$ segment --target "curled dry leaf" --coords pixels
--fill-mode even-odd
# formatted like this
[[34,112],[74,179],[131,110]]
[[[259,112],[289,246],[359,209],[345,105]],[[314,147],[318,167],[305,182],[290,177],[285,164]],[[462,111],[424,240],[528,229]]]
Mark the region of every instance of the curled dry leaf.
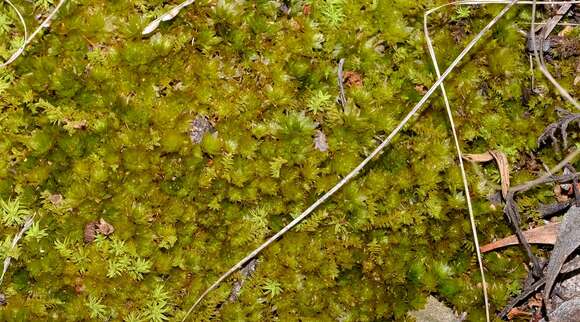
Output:
[[524,310],[522,310],[516,307],[510,310],[507,316],[509,320],[511,320],[515,318],[529,318],[533,315],[529,312]]
[[464,154],[463,157],[466,160],[472,162],[478,163],[487,162],[493,160],[493,156],[488,152],[484,152],[486,153],[478,154]]
[[115,231],[114,227],[103,219],[102,218],[96,223],[98,232],[103,234],[103,235],[107,236],[111,234]]
[[363,85],[362,77],[359,73],[352,71],[346,71],[344,74],[344,83],[349,87],[359,87]]
[[506,156],[503,152],[497,151],[490,151],[490,153],[496,161],[498,166],[501,178],[501,182],[502,194],[504,198],[506,197],[510,186],[509,169],[509,164]]
[[192,4],[195,0],[187,0],[174,7],[150,23],[143,29],[142,34],[145,35],[149,34],[158,28],[159,24],[163,21],[167,21],[171,20],[185,7]]
[[86,288],[81,277],[77,277],[75,280],[75,284],[74,286],[75,292],[78,296],[79,295],[84,292]]
[[467,161],[479,163],[495,160],[498,166],[501,178],[501,183],[502,195],[505,200],[510,186],[509,169],[509,164],[506,156],[503,152],[494,150],[489,151],[481,154],[466,154],[462,157]]
[[111,234],[115,231],[114,227],[103,219],[99,219],[101,220],[89,222],[85,227],[84,234],[84,241],[87,243],[94,241],[94,240],[99,233],[107,236]]
[[[560,223],[550,223],[543,226],[524,231],[523,234],[528,242],[531,244],[543,244],[554,245],[556,241],[559,229],[560,229]],[[519,243],[516,235],[512,235],[502,239],[485,245],[481,247],[481,252],[484,253],[492,251],[501,248],[514,245],[518,245]]]

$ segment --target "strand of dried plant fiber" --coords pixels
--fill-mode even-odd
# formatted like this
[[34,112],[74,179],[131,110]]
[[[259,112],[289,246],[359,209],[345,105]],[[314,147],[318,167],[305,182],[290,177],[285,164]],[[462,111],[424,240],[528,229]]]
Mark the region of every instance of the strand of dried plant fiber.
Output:
[[492,26],[497,23],[518,0],[512,0],[509,4],[504,7],[497,16],[488,23],[471,41],[430,88],[422,98],[411,110],[381,144],[365,159],[338,183],[291,222],[261,245],[254,250],[223,274],[207,289],[200,296],[187,312],[182,321],[185,321],[198,304],[213,290],[223,281],[273,242],[295,226],[308,216],[321,204],[325,201],[360,172],[367,164],[383,150],[419,110],[429,98],[434,93],[444,80],[459,63]]
[[[16,246],[19,241],[22,237],[25,232],[30,228],[33,223],[33,220],[34,216],[29,216],[26,220],[23,226],[19,232],[17,233],[12,241],[11,248],[12,251]],[[2,284],[4,276],[8,269],[10,265],[12,257],[11,256],[7,256],[4,261],[3,265],[3,269],[2,273],[0,277],[0,285]]]
[[0,67],[4,67],[10,64],[14,61],[24,52],[25,48],[35,37],[43,28],[48,27],[52,19],[60,9],[62,5],[67,1],[65,0],[61,0],[44,20],[30,36],[29,38],[27,35],[27,27],[25,22],[22,16],[16,7],[8,0],[3,0],[10,4],[16,11],[20,19],[23,26],[24,32],[24,40],[22,44],[17,51],[13,53],[11,57],[5,62],[0,65]]
[[[486,322],[490,322],[490,312],[488,295],[484,269],[479,240],[478,238],[474,214],[467,177],[463,161],[463,157],[449,101],[443,82],[442,82],[440,86],[441,91],[446,110],[450,125],[458,159],[467,204],[469,219],[473,237],[480,274],[482,281],[482,288],[484,300],[486,318]],[[439,79],[441,76],[439,66],[431,38],[430,38],[428,26],[428,15],[435,11],[427,11],[424,15],[423,28],[424,26],[424,33],[428,48],[429,54],[435,69],[436,75]]]

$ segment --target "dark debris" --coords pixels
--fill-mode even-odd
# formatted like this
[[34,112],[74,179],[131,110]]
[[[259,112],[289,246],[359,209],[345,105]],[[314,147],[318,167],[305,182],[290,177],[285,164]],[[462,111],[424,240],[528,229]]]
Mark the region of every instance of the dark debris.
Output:
[[580,126],[580,113],[573,113],[561,108],[556,108],[557,111],[560,117],[558,121],[548,125],[539,138],[537,142],[539,146],[550,141],[555,148],[558,148],[559,141],[556,136],[556,132],[560,130],[563,146],[565,149],[567,146],[568,130],[568,126],[572,123],[578,123]]

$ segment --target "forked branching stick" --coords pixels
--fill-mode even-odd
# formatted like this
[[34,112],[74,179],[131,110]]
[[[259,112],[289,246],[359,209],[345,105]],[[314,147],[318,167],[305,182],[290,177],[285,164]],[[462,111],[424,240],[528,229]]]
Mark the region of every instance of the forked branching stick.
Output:
[[419,110],[452,71],[491,27],[497,23],[518,0],[512,0],[508,5],[503,8],[497,16],[493,19],[480,31],[437,80],[422,98],[411,110],[381,144],[366,158],[337,184],[281,230],[270,238],[233,266],[232,268],[222,275],[206,290],[200,296],[187,312],[182,321],[185,321],[198,304],[204,299],[207,294],[218,287],[220,283],[239,269],[247,262],[253,258],[263,250],[311,214],[314,210],[354,177],[375,157],[385,148]]

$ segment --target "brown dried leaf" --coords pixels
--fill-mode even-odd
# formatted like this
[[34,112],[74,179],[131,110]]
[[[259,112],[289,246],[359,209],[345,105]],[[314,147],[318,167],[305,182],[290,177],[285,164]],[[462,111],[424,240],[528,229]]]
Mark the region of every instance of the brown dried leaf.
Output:
[[101,218],[96,224],[98,232],[103,234],[103,235],[107,236],[111,234],[115,231],[114,227],[103,219]]
[[489,152],[493,157],[497,163],[501,177],[501,181],[502,195],[505,199],[507,195],[510,185],[509,168],[509,164],[506,155],[502,152],[493,150]]
[[495,159],[496,163],[497,163],[501,178],[502,195],[505,200],[510,186],[509,171],[509,164],[507,158],[503,152],[494,150],[489,151],[481,154],[464,154],[463,157],[467,161],[479,163],[491,161],[491,160]]
[[85,226],[84,235],[84,241],[87,243],[94,241],[94,240],[99,233],[107,236],[111,234],[115,231],[114,227],[103,219],[102,218],[98,221],[94,221],[90,222]]
[[78,296],[79,295],[84,292],[86,288],[81,277],[77,277],[75,280],[75,284],[74,286],[75,292]]
[[466,160],[472,162],[480,163],[487,162],[493,160],[493,156],[488,152],[484,152],[486,153],[478,154],[464,154],[463,157]]
[[533,297],[528,300],[527,306],[530,308],[542,308],[543,306],[543,300],[540,294],[538,293]]
[[422,95],[425,95],[426,94],[428,90],[426,86],[422,85],[415,85],[415,90]]
[[362,77],[359,73],[352,71],[346,71],[344,74],[344,83],[349,87],[359,87],[363,85]]
[[566,191],[563,191],[562,186],[557,184],[558,185],[555,185],[553,189],[554,195],[556,199],[559,203],[566,203],[569,199],[569,197]]
[[96,221],[93,221],[86,224],[84,232],[84,239],[85,243],[87,243],[92,242],[95,238],[97,234],[97,230]]
[[511,320],[515,318],[529,318],[533,315],[531,313],[520,309],[516,307],[511,309],[508,314],[507,317]]
[[[543,226],[524,231],[523,234],[528,242],[531,244],[545,244],[554,245],[557,239],[559,228],[560,230],[560,223],[550,223]],[[502,239],[485,245],[481,247],[481,252],[483,253],[495,250],[501,248],[514,245],[520,244],[515,234]]]

